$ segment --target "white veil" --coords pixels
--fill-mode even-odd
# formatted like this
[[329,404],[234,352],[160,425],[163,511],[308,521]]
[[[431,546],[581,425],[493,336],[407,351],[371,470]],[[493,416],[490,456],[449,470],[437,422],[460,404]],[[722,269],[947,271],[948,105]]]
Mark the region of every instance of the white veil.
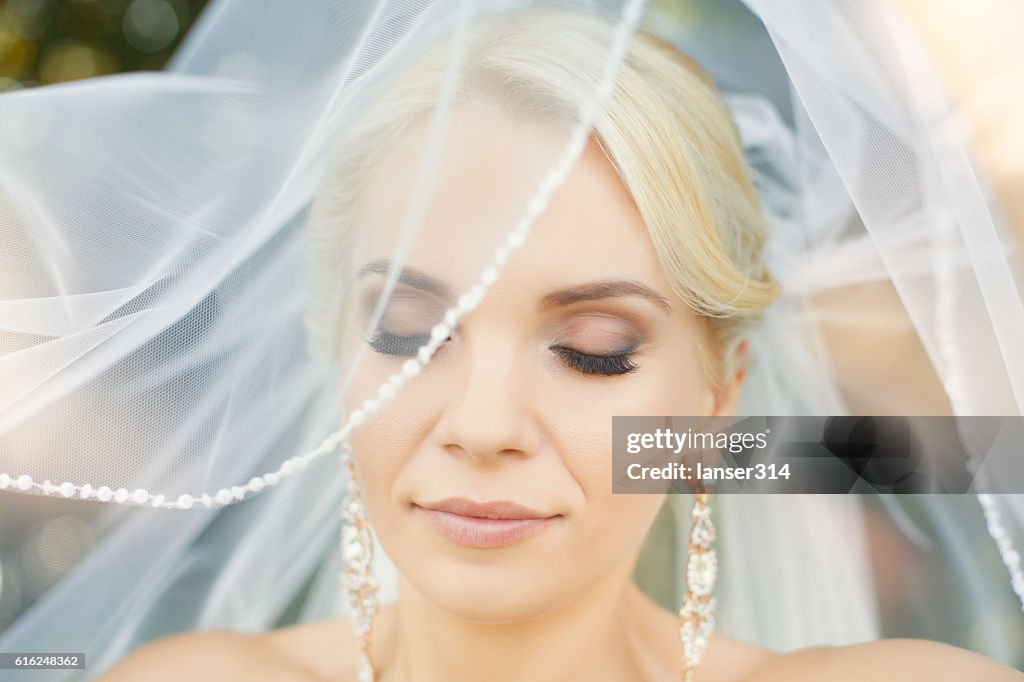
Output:
[[[0,556],[0,594],[29,593],[10,564],[45,573],[47,564],[26,560],[45,540],[63,568],[0,635],[0,651],[86,651],[91,676],[153,638],[192,629],[228,628],[251,631],[339,613],[336,542],[344,474],[333,456],[340,416],[349,431],[377,404],[339,405],[338,390],[352,370],[309,354],[308,217],[337,138],[441,36],[453,36],[439,58],[429,149],[406,196],[414,197],[398,234],[381,238],[397,264],[417,248],[418,206],[427,199],[459,78],[472,67],[474,30],[493,17],[539,4],[567,6],[618,23],[594,58],[588,102],[537,155],[535,182],[489,226],[491,250],[451,249],[486,273],[500,244],[514,248],[576,154],[615,77],[624,45],[645,6],[641,1],[496,2],[385,0],[374,2],[217,0],[204,13],[167,69],[0,95],[0,488],[0,513],[14,519],[26,493],[59,499],[55,518],[79,517],[93,549],[75,554],[67,536],[41,535],[18,555]],[[1024,414],[1024,322],[1019,250],[932,68],[901,18],[877,2],[746,3],[706,1],[648,8],[643,25],[673,40],[715,76],[734,114],[764,207],[775,228],[768,261],[785,292],[754,340],[755,362],[742,399],[743,414],[915,414],[937,409],[957,414]],[[944,639],[1020,666],[1022,624],[1008,569],[1020,572],[1020,557],[985,533],[1023,543],[1024,506],[1018,496],[970,497],[722,496],[714,500],[723,562],[719,592],[720,631],[781,649],[899,635]],[[860,349],[886,339],[892,364],[924,368],[917,374],[900,374]],[[377,548],[385,595],[394,595],[393,570]],[[934,385],[938,393],[923,398],[914,389]],[[366,400],[388,400],[384,389]]]

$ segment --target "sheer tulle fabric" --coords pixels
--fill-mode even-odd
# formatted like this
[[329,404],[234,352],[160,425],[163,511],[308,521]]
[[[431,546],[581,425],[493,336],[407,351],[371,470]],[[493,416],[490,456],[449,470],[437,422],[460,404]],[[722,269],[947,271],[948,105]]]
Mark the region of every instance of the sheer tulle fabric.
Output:
[[[185,630],[221,627],[257,631],[287,620],[337,616],[337,507],[346,482],[334,456],[315,456],[282,470],[287,460],[315,450],[369,394],[343,406],[338,397],[364,354],[323,352],[347,283],[343,256],[308,240],[309,211],[338,145],[359,121],[359,112],[395,84],[408,64],[433,54],[441,85],[431,95],[425,148],[400,195],[407,199],[399,225],[360,228],[375,250],[399,265],[415,256],[433,172],[444,166],[446,132],[461,81],[473,68],[472,38],[502,15],[536,5],[556,5],[624,21],[635,2],[488,3],[485,10],[466,2],[290,3],[222,0],[207,10],[166,72],[121,76],[1,96],[0,124],[0,472],[32,478],[30,492],[60,495],[62,483],[126,490],[129,505],[90,504],[86,513],[98,545],[0,636],[0,650],[86,650],[97,672],[147,640]],[[667,34],[713,74],[727,96],[774,233],[768,262],[785,290],[754,339],[755,363],[741,402],[745,414],[949,413],[1019,415],[1024,408],[1024,320],[1018,256],[928,63],[898,18],[876,3],[831,1],[800,7],[750,0],[745,3],[699,3],[690,25],[651,7],[644,26]],[[965,542],[985,528],[980,506],[953,499],[723,496],[715,502],[723,553],[719,630],[782,649],[895,634],[940,637],[1013,662],[1013,630],[983,624],[1018,615],[1010,582],[993,544]],[[897,628],[886,614],[893,591],[878,572],[911,569],[871,559],[882,536],[949,566],[962,592],[960,617],[980,628],[935,633],[926,626],[933,593],[910,594]],[[576,113],[536,148],[534,177],[502,195],[500,212],[472,241],[450,247],[482,273],[566,153],[581,119]],[[858,365],[856,339],[893,338],[891,352],[923,368],[894,391],[885,373]],[[594,55],[593,90],[582,95],[599,108],[602,74],[614,74],[618,60],[611,37]],[[1019,541],[1024,512],[1018,498],[998,498],[1004,522]],[[150,508],[153,495],[174,502],[184,494],[196,503],[188,511]],[[378,547],[385,596],[395,596],[394,572]],[[333,258],[335,269],[310,269],[315,258]],[[902,389],[934,385],[931,395]],[[148,504],[130,505],[140,488]]]

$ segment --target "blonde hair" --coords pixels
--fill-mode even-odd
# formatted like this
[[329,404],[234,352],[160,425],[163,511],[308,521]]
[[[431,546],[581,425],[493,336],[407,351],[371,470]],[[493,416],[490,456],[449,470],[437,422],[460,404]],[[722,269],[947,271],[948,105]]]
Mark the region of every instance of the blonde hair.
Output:
[[[701,362],[714,385],[726,380],[732,369],[725,364],[729,352],[759,321],[780,290],[763,263],[763,250],[770,233],[747,169],[735,125],[711,78],[691,59],[669,43],[645,32],[636,32],[617,75],[614,88],[591,132],[634,200],[673,289],[701,317],[703,337],[699,345]],[[615,26],[607,21],[571,11],[540,7],[480,22],[468,35],[463,54],[467,62],[454,95],[454,105],[481,100],[505,106],[512,111],[577,119],[579,109],[591,101]],[[373,164],[413,121],[421,118],[437,105],[446,62],[446,45],[439,45],[425,55],[349,127],[329,167],[324,187],[312,211],[310,246],[315,293],[337,290],[337,275],[354,225],[343,220],[352,215]],[[313,295],[310,330],[320,335],[335,322],[341,301]]]

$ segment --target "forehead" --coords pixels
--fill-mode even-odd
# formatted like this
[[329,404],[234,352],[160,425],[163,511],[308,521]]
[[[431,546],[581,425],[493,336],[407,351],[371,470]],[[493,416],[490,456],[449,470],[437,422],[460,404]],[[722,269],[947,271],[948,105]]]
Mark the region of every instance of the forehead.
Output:
[[[496,250],[526,211],[526,204],[565,149],[570,129],[569,123],[537,117],[515,117],[487,105],[469,105],[453,110],[445,130],[438,136],[426,119],[411,126],[373,168],[361,206],[356,252],[357,263],[395,256],[405,233],[406,264],[435,276],[461,292],[474,285]],[[671,290],[639,212],[631,196],[597,143],[592,140],[562,185],[553,196],[546,212],[536,220],[526,243],[510,260],[499,281],[517,288],[565,285],[597,278],[618,277],[641,280],[667,293]]]

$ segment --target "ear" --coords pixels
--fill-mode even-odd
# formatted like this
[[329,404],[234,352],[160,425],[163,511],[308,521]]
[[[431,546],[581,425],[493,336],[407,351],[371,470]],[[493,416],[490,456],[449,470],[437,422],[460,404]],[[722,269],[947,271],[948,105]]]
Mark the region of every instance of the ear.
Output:
[[720,386],[712,389],[714,403],[712,416],[731,416],[735,415],[742,387],[747,375],[749,356],[749,341],[744,339],[730,349],[725,359],[726,378]]

